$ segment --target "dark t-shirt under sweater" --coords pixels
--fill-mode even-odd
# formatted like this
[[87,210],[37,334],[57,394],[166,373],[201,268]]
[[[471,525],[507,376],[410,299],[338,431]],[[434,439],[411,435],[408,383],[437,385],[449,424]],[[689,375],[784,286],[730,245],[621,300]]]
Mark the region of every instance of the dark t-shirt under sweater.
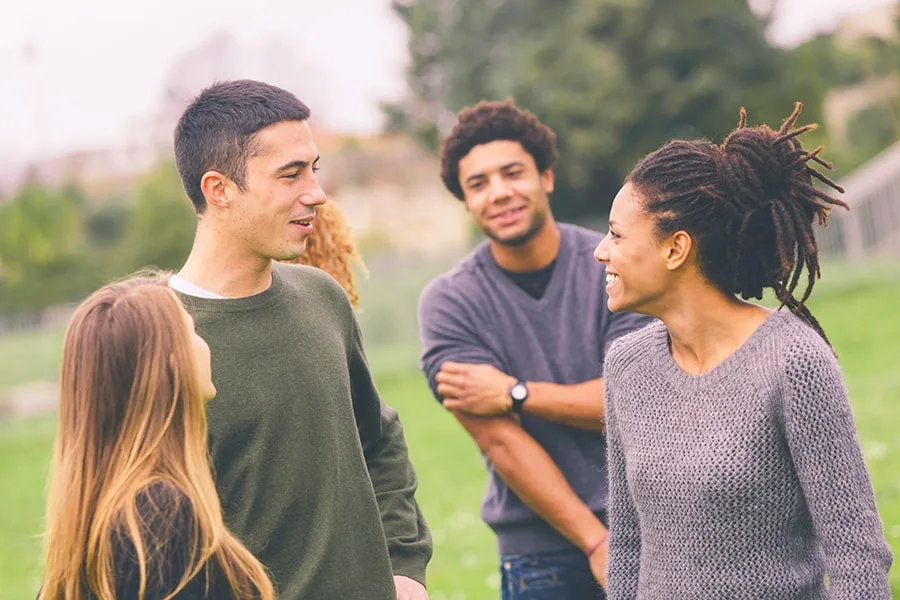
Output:
[[432,550],[430,534],[414,497],[417,486],[397,412],[381,401],[368,368],[357,323],[345,291],[326,272],[310,267],[275,263],[270,289],[248,298],[212,299],[181,295],[199,330],[211,348],[213,377],[218,393],[208,404],[210,447],[215,477],[227,525],[270,570],[280,600],[396,599],[392,575],[404,575],[423,582]]
[[503,269],[502,270],[512,281],[532,297],[536,300],[540,300],[547,289],[555,267],[556,261],[554,260],[547,266],[541,269],[535,271],[519,272],[514,272]]
[[[561,244],[547,287],[539,299],[533,298],[496,265],[487,243],[481,245],[451,271],[433,280],[422,293],[419,305],[420,336],[423,346],[421,366],[436,396],[435,377],[444,361],[490,364],[508,374],[524,380],[574,384],[601,377],[605,347],[618,336],[647,324],[649,318],[627,313],[613,314],[608,311],[604,268],[593,259],[593,252],[602,235],[574,225],[560,224]],[[579,497],[603,519],[607,503],[606,442],[604,434],[577,429],[524,414],[521,421],[523,428],[549,453]],[[529,554],[573,548],[569,542],[524,505],[488,463],[489,487],[482,504],[482,518],[497,534],[500,554]],[[597,397],[598,408],[604,399]]]

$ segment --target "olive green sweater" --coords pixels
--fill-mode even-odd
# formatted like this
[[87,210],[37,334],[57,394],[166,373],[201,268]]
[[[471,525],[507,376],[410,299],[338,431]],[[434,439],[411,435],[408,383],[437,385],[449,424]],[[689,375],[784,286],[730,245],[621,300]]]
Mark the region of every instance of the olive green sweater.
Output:
[[208,406],[211,459],[227,525],[270,570],[281,600],[396,600],[392,575],[404,575],[424,584],[426,567],[432,552],[431,537],[415,499],[417,479],[409,458],[398,413],[381,401],[368,367],[356,319],[345,293],[328,274],[310,267],[275,264],[271,288],[255,296],[237,299],[206,299],[180,294],[212,352],[213,379],[218,393]]

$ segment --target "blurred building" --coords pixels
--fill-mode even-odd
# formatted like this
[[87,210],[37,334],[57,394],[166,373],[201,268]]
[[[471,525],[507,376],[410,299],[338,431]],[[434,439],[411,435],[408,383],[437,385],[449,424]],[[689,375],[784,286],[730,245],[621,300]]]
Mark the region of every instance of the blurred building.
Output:
[[[860,260],[879,255],[900,256],[900,141],[893,144],[840,182],[846,190],[844,199],[852,207],[850,211],[836,211],[832,216],[830,226],[817,234],[823,254],[854,260]],[[846,138],[847,127],[855,115],[872,106],[900,97],[900,76],[896,74],[878,77],[872,76],[856,85],[830,91],[824,102],[825,119],[831,139],[839,143]],[[900,2],[847,17],[835,33],[834,39],[842,48],[850,49],[861,40],[868,38],[896,41],[900,36]]]

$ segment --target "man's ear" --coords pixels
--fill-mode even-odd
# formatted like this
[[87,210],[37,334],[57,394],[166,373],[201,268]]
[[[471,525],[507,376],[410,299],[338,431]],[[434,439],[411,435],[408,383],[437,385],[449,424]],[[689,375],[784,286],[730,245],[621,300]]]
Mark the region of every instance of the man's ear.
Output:
[[555,173],[552,167],[550,167],[540,174],[541,180],[545,193],[550,194],[553,192],[555,183]]
[[201,190],[208,205],[224,208],[228,207],[230,203],[228,192],[231,181],[224,175],[216,171],[208,171],[202,176],[200,184]]
[[663,244],[665,255],[665,262],[667,270],[674,271],[682,267],[689,259],[693,245],[693,241],[690,234],[682,230],[674,232]]

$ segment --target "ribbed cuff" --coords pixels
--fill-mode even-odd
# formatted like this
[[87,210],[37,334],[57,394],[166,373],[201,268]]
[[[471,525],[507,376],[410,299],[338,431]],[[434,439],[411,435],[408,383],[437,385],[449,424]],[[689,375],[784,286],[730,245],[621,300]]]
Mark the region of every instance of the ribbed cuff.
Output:
[[415,551],[403,551],[391,553],[390,557],[394,576],[403,576],[414,580],[426,587],[426,575],[427,565],[430,559],[430,553],[427,554]]

